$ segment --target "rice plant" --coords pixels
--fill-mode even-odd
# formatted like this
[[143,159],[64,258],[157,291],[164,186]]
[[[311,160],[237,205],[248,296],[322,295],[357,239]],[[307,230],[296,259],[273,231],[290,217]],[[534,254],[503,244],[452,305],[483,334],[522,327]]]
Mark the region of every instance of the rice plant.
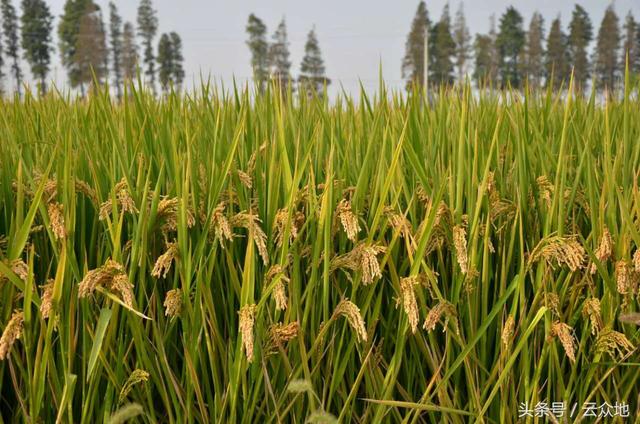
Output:
[[0,103],[0,422],[299,422],[508,423],[524,419],[544,421],[548,416],[519,417],[522,407],[562,402],[568,410],[560,421],[589,421],[583,405],[627,403],[632,417],[639,413],[637,296],[640,292],[640,104],[629,83],[624,96],[604,100],[551,93],[475,93],[467,87],[440,91],[427,103],[422,96],[386,92],[330,101],[273,89],[254,97],[251,88],[222,92],[205,85],[194,96],[172,94],[161,100],[130,86],[121,104],[97,91],[86,101],[55,95]]

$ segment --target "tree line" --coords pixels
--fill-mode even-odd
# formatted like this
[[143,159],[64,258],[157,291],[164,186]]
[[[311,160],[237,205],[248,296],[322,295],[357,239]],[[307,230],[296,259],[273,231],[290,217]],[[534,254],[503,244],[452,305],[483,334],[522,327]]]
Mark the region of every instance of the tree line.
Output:
[[[130,21],[124,22],[113,2],[109,3],[108,30],[105,24],[101,9],[93,0],[67,0],[57,28],[58,44],[62,64],[65,69],[70,86],[79,89],[82,94],[96,82],[100,84],[110,83],[119,99],[122,95],[124,84],[136,77],[138,66],[143,66],[146,82],[155,92],[157,79],[163,91],[168,91],[173,86],[180,90],[185,77],[181,37],[175,32],[161,34],[156,48],[155,41],[159,25],[157,15],[151,0],[141,0],[137,12],[137,27]],[[0,29],[0,94],[3,93],[3,80],[8,67],[8,76],[15,82],[16,92],[20,95],[24,77],[21,67],[21,57],[26,61],[41,93],[46,92],[54,46],[52,41],[53,17],[45,0],[22,0],[19,15],[11,0],[0,0],[0,14],[2,22]],[[140,38],[142,45],[142,58],[140,54],[136,37]]]
[[[463,81],[469,74],[479,86],[523,88],[527,82],[531,88],[550,87],[557,90],[567,82],[573,72],[575,87],[583,89],[593,80],[597,89],[614,89],[619,86],[624,74],[628,56],[629,71],[634,78],[640,77],[640,25],[630,11],[622,24],[612,4],[608,6],[596,35],[590,16],[584,8],[575,4],[568,27],[564,28],[559,15],[552,20],[547,35],[542,15],[535,11],[526,29],[523,17],[515,7],[509,6],[501,16],[497,25],[492,15],[488,34],[476,34],[473,40],[466,23],[462,2],[452,21],[448,4],[444,8],[438,21],[431,22],[425,2],[421,1],[418,6],[405,45],[405,53],[402,64],[402,74],[408,89],[425,84],[425,40],[427,40],[428,71],[426,76],[429,85],[449,85]],[[595,42],[593,53],[589,52]]]
[[270,80],[275,81],[284,92],[290,85],[293,89],[298,88],[310,94],[315,93],[322,95],[325,89],[332,81],[326,77],[324,63],[314,26],[308,33],[304,49],[305,53],[300,66],[300,70],[297,80],[292,77],[288,38],[285,18],[281,20],[272,36],[271,43],[267,39],[267,28],[264,22],[253,14],[249,14],[246,30],[248,36],[247,45],[251,53],[251,65],[253,72],[253,78],[260,92],[264,91]]

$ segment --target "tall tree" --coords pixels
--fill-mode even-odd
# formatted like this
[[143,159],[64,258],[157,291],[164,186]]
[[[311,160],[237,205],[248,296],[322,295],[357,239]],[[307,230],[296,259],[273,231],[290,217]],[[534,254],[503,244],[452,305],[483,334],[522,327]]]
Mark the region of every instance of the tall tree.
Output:
[[631,65],[633,72],[639,75],[640,75],[640,23],[637,27],[635,40],[635,47],[636,47],[634,55],[632,56]]
[[180,36],[175,31],[168,34],[164,33],[160,38],[157,57],[158,65],[159,80],[163,91],[167,94],[172,86],[179,90],[183,82],[185,76],[183,66],[182,43]]
[[21,33],[21,41],[24,57],[29,64],[33,75],[39,82],[39,91],[44,94],[46,91],[46,79],[50,69],[51,53],[51,36],[53,16],[51,14],[47,3],[43,0],[22,0]]
[[543,47],[544,33],[544,19],[540,13],[535,12],[532,16],[526,38],[526,59],[525,70],[531,87],[535,89],[541,86],[545,71],[544,62],[544,58],[545,52]]
[[474,78],[479,88],[485,84],[491,83],[492,78],[491,74],[493,71],[493,43],[491,38],[489,35],[481,34],[477,34],[475,38],[474,47],[475,62],[474,65]]
[[133,24],[130,22],[126,22],[123,27],[122,44],[122,77],[125,82],[129,82],[136,77],[136,69],[138,65],[138,50],[135,37],[135,32]]
[[182,41],[180,36],[176,32],[172,32],[169,34],[171,42],[173,61],[173,68],[172,73],[174,82],[179,91],[181,89],[185,77],[185,73],[183,64],[184,60],[182,50]]
[[146,66],[145,74],[147,75],[148,83],[154,93],[155,91],[155,61],[153,43],[158,27],[158,21],[155,10],[150,0],[141,0],[138,9],[137,19],[138,27],[138,35],[142,38],[144,51],[143,54],[143,61]]
[[453,36],[456,47],[455,48],[455,64],[458,76],[458,81],[463,82],[468,69],[468,63],[472,55],[471,35],[467,26],[464,11],[464,4],[462,1],[456,13],[453,29]]
[[547,42],[547,49],[545,65],[546,69],[546,83],[556,89],[562,86],[563,83],[566,82],[570,74],[567,45],[567,37],[562,30],[560,17],[558,15],[552,22]]
[[112,63],[112,71],[114,79],[114,83],[118,99],[121,99],[122,95],[122,26],[122,19],[119,14],[116,5],[112,2],[109,3],[110,16],[109,20],[110,34],[109,44]]
[[78,80],[83,96],[85,93],[85,87],[89,86],[93,86],[94,81],[98,83],[102,82],[107,72],[106,68],[108,55],[105,31],[101,13],[99,7],[94,4],[89,4],[80,20],[78,40],[73,61],[78,66]]
[[3,53],[4,55],[2,41],[0,36],[0,96],[4,94],[4,88],[3,83],[4,75],[3,70],[4,62]]
[[430,77],[436,83],[450,85],[454,83],[454,67],[452,59],[455,53],[456,44],[451,33],[451,28],[449,8],[448,4],[445,4],[442,15],[439,21],[435,24],[431,30],[431,35],[429,40],[430,72]]
[[251,53],[251,63],[254,81],[258,86],[259,92],[264,92],[269,73],[269,47],[266,38],[266,33],[267,29],[263,21],[253,14],[250,14],[246,28],[248,36],[247,44]]
[[496,42],[499,55],[499,70],[501,83],[503,87],[509,84],[515,88],[520,88],[522,81],[520,61],[521,57],[521,52],[525,43],[525,34],[523,28],[523,19],[520,13],[511,5],[501,17],[500,22],[500,28]]
[[580,89],[584,87],[590,77],[590,66],[588,54],[588,47],[593,38],[593,27],[588,14],[580,5],[576,4],[572,13],[572,18],[569,26],[568,49],[571,63],[573,67],[574,81],[576,88]]
[[425,36],[430,27],[430,23],[426,6],[425,1],[420,1],[414,17],[412,23],[405,45],[405,53],[402,64],[402,76],[406,81],[407,90],[415,86],[420,86],[424,85],[424,70]]
[[17,93],[21,96],[22,72],[20,66],[20,54],[19,49],[20,47],[18,21],[16,11],[11,0],[0,0],[0,6],[2,14],[2,26],[5,42],[5,46],[6,56],[12,61],[11,68],[11,72],[14,78]]
[[598,32],[597,42],[595,56],[595,69],[598,87],[608,89],[614,89],[620,72],[619,53],[621,37],[620,38],[619,20],[611,4],[606,10]]
[[82,72],[75,60],[78,41],[78,37],[80,30],[80,21],[87,9],[94,6],[93,0],[66,0],[63,13],[58,24],[58,33],[59,47],[62,65],[66,68],[70,85],[74,87],[80,86],[80,73]]
[[305,46],[305,53],[301,64],[301,68],[299,78],[299,85],[310,94],[314,93],[322,94],[324,87],[329,85],[331,81],[325,76],[325,68],[317,38],[315,32],[315,28],[312,28],[308,34]]
[[281,90],[285,90],[290,81],[290,71],[291,63],[289,59],[289,43],[287,37],[287,32],[285,20],[283,17],[272,37],[272,42],[269,48],[269,59],[272,78],[277,81]]
[[624,41],[621,62],[623,69],[626,65],[627,56],[628,54],[630,72],[634,72],[635,70],[634,62],[638,60],[637,56],[640,54],[637,37],[638,24],[635,20],[633,15],[630,10],[626,17],[624,27]]
[[172,44],[169,35],[165,33],[163,33],[160,38],[158,46],[157,60],[158,64],[158,75],[161,88],[165,93],[169,91],[172,82],[173,62]]

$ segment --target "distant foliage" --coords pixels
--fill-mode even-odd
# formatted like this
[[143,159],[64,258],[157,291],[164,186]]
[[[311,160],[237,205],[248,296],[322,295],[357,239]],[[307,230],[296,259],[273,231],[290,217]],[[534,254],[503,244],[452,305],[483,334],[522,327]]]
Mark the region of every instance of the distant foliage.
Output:
[[424,86],[424,75],[425,36],[430,29],[430,23],[425,1],[420,1],[411,25],[411,29],[407,37],[405,45],[405,54],[402,63],[402,76],[406,82],[407,90],[415,86]]
[[588,54],[588,47],[593,39],[593,27],[588,14],[580,5],[576,4],[572,13],[572,18],[569,27],[569,31],[568,46],[570,61],[573,68],[575,85],[580,89],[585,86],[591,76],[591,65]]
[[325,76],[325,67],[318,41],[314,28],[308,34],[305,46],[305,53],[301,64],[299,82],[301,89],[305,90],[311,94],[313,93],[322,94],[325,86],[327,86],[331,83],[330,79]]
[[272,37],[272,42],[269,48],[269,62],[271,73],[271,77],[276,81],[281,90],[286,91],[287,87],[291,80],[290,71],[291,66],[289,48],[289,44],[287,34],[286,23],[283,17]]
[[137,21],[138,27],[138,35],[142,38],[143,50],[143,62],[145,66],[145,74],[147,77],[147,82],[153,91],[155,91],[156,71],[155,64],[156,60],[154,54],[154,41],[158,28],[158,20],[156,12],[150,0],[141,0],[138,9]]
[[260,91],[263,92],[265,88],[269,73],[269,46],[266,37],[267,28],[263,21],[253,14],[251,14],[248,19],[246,30],[248,37],[247,44],[251,53],[251,65],[253,72],[254,81],[257,85]]
[[619,19],[612,6],[609,6],[606,10],[598,33],[595,57],[595,68],[597,83],[600,88],[611,90],[614,89],[621,75],[621,69],[619,52],[621,39],[619,23]]
[[521,88],[523,81],[521,73],[521,55],[525,42],[525,34],[523,28],[523,19],[520,13],[511,5],[502,16],[500,20],[499,31],[496,42],[497,49],[499,54],[499,66],[500,82],[503,88],[509,86],[515,88]]
[[10,71],[13,76],[18,96],[21,92],[22,77],[22,71],[20,65],[20,44],[18,20],[15,8],[11,0],[0,0],[0,7],[2,18],[2,31],[5,42],[5,53],[7,57],[11,59],[11,64]]
[[45,93],[47,88],[47,79],[50,69],[50,64],[52,51],[51,38],[52,25],[53,17],[45,0],[22,0],[21,33],[21,45],[24,53],[24,57],[29,64],[33,75],[39,82],[40,92]]

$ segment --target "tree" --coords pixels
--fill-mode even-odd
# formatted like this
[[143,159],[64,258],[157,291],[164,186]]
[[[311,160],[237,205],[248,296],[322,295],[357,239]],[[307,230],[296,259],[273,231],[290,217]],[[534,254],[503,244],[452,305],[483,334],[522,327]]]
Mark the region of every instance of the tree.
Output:
[[112,63],[112,68],[114,80],[114,84],[116,88],[117,98],[121,100],[122,94],[122,42],[123,44],[122,35],[122,19],[119,14],[116,5],[112,2],[109,3],[110,15],[109,23],[110,31],[110,40],[109,40]]
[[636,40],[635,44],[636,48],[634,55],[632,56],[631,65],[632,69],[636,74],[640,74],[640,25],[638,25],[636,33]]
[[157,56],[159,79],[162,89],[165,93],[169,92],[171,87],[175,86],[179,89],[184,79],[182,44],[180,36],[174,31],[169,34],[165,33],[161,36],[158,47],[158,52]]
[[124,81],[132,81],[136,76],[136,70],[138,63],[138,49],[136,44],[134,28],[133,24],[130,22],[126,22],[123,27],[122,44],[122,76]]
[[149,85],[155,94],[155,61],[153,45],[153,41],[158,29],[158,20],[154,9],[150,0],[141,0],[138,9],[137,21],[138,25],[138,35],[143,39],[143,61],[146,66],[145,74],[147,75]]
[[305,53],[301,65],[301,70],[299,78],[299,85],[309,94],[315,93],[322,94],[324,87],[329,85],[331,81],[325,75],[325,68],[314,27],[308,34],[305,46]]
[[568,49],[570,60],[573,66],[574,82],[575,88],[582,89],[590,77],[590,65],[588,55],[588,47],[593,38],[593,27],[590,19],[585,9],[576,4],[572,13],[572,18],[569,26]]
[[560,17],[558,16],[552,22],[547,42],[547,49],[545,65],[546,71],[546,79],[547,85],[557,89],[561,87],[563,83],[567,80],[570,74],[567,45],[567,37],[562,30]]
[[3,47],[2,42],[0,37],[0,96],[4,94],[3,80],[4,78],[3,68],[4,64],[3,53]]
[[250,14],[248,20],[246,31],[249,37],[247,44],[251,52],[251,63],[254,81],[258,86],[260,92],[264,92],[265,86],[269,72],[269,47],[266,38],[266,26],[260,19],[253,14]]
[[22,0],[21,33],[21,41],[24,57],[29,64],[33,75],[39,82],[39,89],[41,93],[46,93],[46,79],[50,69],[51,53],[51,36],[53,16],[51,14],[47,3],[43,0]]
[[402,76],[406,81],[407,90],[415,86],[420,86],[424,85],[424,68],[425,36],[429,30],[430,26],[426,5],[424,1],[421,1],[418,6],[405,45],[405,53],[402,64]]
[[184,60],[182,50],[182,44],[181,37],[175,32],[171,32],[170,37],[172,45],[173,65],[173,76],[174,82],[179,91],[181,88],[185,77],[185,73],[183,65]]
[[620,72],[619,59],[619,52],[621,37],[620,38],[619,20],[611,4],[606,10],[598,32],[595,63],[595,69],[598,87],[608,89],[614,89]]
[[2,28],[6,44],[5,48],[6,52],[6,56],[12,60],[11,69],[15,82],[17,94],[21,95],[22,74],[19,61],[20,56],[19,49],[20,45],[19,40],[18,25],[18,21],[15,8],[10,0],[0,0],[0,6],[2,13]]
[[635,20],[630,10],[625,18],[624,31],[625,35],[621,60],[622,67],[626,66],[627,57],[628,55],[630,72],[635,72],[635,64],[634,62],[638,60],[638,56],[640,52],[637,39],[636,39],[638,28],[638,24]]
[[173,62],[173,57],[171,40],[168,34],[164,33],[160,37],[157,56],[159,81],[162,89],[165,93],[168,92],[172,82]]
[[523,28],[523,19],[520,13],[511,5],[501,17],[500,22],[500,29],[497,37],[496,44],[499,56],[499,71],[501,83],[503,87],[510,85],[515,88],[520,88],[522,81],[520,61],[521,57],[521,52],[525,43],[525,34]]
[[464,14],[464,3],[461,2],[455,18],[453,29],[453,36],[455,44],[455,64],[458,76],[458,81],[463,82],[467,69],[468,63],[471,57],[472,46],[471,45],[471,38]]
[[477,34],[474,43],[475,58],[474,69],[474,78],[478,86],[478,87],[491,82],[493,69],[493,60],[492,56],[493,44],[491,37],[489,35]]
[[524,67],[526,75],[528,76],[529,83],[532,88],[538,88],[541,86],[545,71],[544,57],[545,53],[543,46],[544,34],[544,21],[542,15],[535,11],[532,16],[526,38],[526,63]]
[[85,93],[85,85],[92,86],[94,82],[101,83],[106,74],[107,56],[106,37],[101,13],[99,7],[94,4],[90,4],[81,18],[79,27],[78,42],[73,60],[78,68],[78,82],[80,86],[83,97]]
[[290,71],[291,63],[289,60],[289,44],[287,38],[287,32],[285,20],[283,18],[277,28],[272,37],[272,43],[269,48],[269,59],[272,78],[277,81],[281,90],[285,91],[290,81]]
[[80,29],[80,21],[87,9],[91,7],[95,7],[92,0],[66,0],[63,14],[58,25],[58,31],[59,47],[62,65],[66,68],[70,85],[73,87],[80,85],[80,76],[81,70],[75,61],[76,51]]
[[451,33],[450,17],[448,3],[444,7],[442,15],[439,21],[432,27],[429,42],[430,70],[430,77],[435,83],[449,85],[453,84],[454,80],[454,68],[452,59],[455,53],[456,44]]

